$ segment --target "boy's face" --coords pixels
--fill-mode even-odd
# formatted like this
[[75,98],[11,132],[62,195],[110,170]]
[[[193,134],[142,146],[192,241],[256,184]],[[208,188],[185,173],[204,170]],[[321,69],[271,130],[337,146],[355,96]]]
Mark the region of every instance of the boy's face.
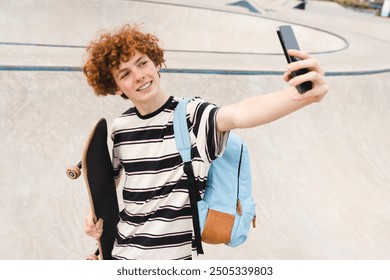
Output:
[[[158,102],[160,90],[160,79],[158,73],[158,69],[150,58],[145,54],[140,53],[139,51],[135,51],[135,55],[126,62],[121,62],[118,69],[113,69],[112,74],[119,89],[116,94],[120,94],[124,93],[138,109],[145,107],[153,107],[153,104]],[[159,106],[161,104],[155,104],[155,106]]]

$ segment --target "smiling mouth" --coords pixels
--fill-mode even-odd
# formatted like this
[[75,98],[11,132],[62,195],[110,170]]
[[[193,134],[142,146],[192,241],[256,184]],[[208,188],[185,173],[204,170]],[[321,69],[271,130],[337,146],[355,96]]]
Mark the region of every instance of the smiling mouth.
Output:
[[147,89],[152,85],[152,81],[151,81],[147,83],[138,88],[137,91],[143,91]]

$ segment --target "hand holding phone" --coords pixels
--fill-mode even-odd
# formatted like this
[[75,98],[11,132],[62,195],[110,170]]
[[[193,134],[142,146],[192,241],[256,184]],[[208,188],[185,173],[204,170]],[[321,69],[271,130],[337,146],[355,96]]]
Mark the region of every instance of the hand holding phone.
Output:
[[[295,57],[291,56],[288,54],[288,50],[293,49],[300,50],[292,28],[289,24],[284,26],[279,26],[277,29],[277,33],[284,52],[286,58],[288,63],[290,63],[301,60],[300,58]],[[312,89],[312,82],[308,81],[296,86],[298,92],[302,94],[311,89]],[[308,73],[310,71],[306,68],[304,68],[297,71],[293,71],[292,73],[292,77]]]

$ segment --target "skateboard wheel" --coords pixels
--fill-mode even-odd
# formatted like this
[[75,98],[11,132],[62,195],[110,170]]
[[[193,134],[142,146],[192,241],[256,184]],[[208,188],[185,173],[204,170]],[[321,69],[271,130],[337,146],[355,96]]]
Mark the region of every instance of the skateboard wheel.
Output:
[[91,254],[87,256],[86,260],[99,260],[98,256],[95,255],[95,254]]
[[67,176],[71,179],[77,179],[81,174],[80,168],[77,166],[70,166],[72,167],[68,167],[66,172]]

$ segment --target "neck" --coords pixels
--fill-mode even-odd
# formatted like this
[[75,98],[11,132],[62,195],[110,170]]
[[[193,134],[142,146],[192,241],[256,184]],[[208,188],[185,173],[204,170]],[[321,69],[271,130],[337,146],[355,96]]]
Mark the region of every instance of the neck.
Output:
[[154,112],[160,108],[166,103],[170,96],[164,92],[160,92],[156,97],[151,100],[146,101],[148,102],[142,103],[134,104],[140,114],[144,116]]

